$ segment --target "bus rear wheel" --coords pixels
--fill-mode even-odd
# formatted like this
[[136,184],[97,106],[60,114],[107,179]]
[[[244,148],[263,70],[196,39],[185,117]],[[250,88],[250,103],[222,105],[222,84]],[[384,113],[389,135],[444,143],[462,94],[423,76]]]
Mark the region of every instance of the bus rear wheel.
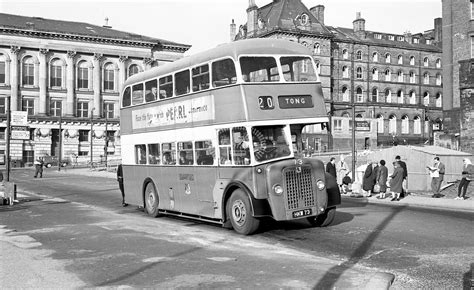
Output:
[[254,233],[258,229],[260,222],[259,220],[252,216],[252,211],[250,201],[248,196],[240,189],[236,189],[232,194],[230,198],[227,203],[227,215],[231,222],[233,229],[238,233],[244,235],[249,235]]
[[309,223],[313,226],[320,227],[325,227],[331,224],[333,221],[335,217],[336,212],[336,208],[334,207],[335,208],[330,208],[328,209],[323,213],[315,217],[310,217],[307,219]]
[[159,215],[159,199],[158,194],[154,185],[152,182],[148,182],[145,188],[144,198],[145,202],[145,209],[148,215],[152,216],[153,217],[158,217]]

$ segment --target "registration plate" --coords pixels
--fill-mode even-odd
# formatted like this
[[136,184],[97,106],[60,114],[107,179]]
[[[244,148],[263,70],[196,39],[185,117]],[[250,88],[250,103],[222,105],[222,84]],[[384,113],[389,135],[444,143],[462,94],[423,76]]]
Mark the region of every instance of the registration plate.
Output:
[[311,215],[312,214],[312,210],[310,209],[304,209],[302,210],[294,211],[292,214],[293,218],[298,218]]

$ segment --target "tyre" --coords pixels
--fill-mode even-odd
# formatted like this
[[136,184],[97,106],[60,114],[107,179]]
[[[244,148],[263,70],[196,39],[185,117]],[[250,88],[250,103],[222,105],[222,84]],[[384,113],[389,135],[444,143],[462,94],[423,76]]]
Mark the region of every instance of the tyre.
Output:
[[252,210],[250,201],[248,196],[240,189],[238,189],[233,192],[231,196],[227,202],[226,207],[227,216],[230,220],[233,228],[237,233],[244,235],[249,235],[254,233],[259,227],[260,221],[252,216]]
[[46,168],[51,168],[52,166],[52,164],[51,163],[47,163],[46,166]]
[[147,214],[153,217],[158,217],[159,215],[159,199],[158,194],[154,185],[152,182],[148,182],[145,188],[144,196],[145,206],[145,210]]
[[309,223],[313,226],[321,227],[325,227],[331,224],[333,221],[335,217],[336,212],[336,208],[335,207],[333,208],[329,208],[323,213],[315,217],[310,217],[307,219]]

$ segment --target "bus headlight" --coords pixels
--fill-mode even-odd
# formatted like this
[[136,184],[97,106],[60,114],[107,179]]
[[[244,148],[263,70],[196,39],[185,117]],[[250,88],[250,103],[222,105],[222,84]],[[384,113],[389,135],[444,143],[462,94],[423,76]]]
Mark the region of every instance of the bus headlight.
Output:
[[281,195],[283,193],[283,189],[281,185],[277,184],[273,186],[273,190],[276,195]]
[[324,181],[320,180],[318,180],[316,184],[317,185],[317,189],[321,191],[322,190],[325,188],[325,185]]

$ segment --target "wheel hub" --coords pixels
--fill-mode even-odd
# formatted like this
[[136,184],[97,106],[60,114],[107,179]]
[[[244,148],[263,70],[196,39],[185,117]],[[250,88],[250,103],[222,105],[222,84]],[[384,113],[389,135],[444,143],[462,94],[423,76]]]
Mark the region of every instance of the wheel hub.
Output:
[[246,209],[244,204],[241,200],[237,200],[233,203],[232,210],[232,216],[235,222],[239,225],[243,225],[245,221],[246,217]]

